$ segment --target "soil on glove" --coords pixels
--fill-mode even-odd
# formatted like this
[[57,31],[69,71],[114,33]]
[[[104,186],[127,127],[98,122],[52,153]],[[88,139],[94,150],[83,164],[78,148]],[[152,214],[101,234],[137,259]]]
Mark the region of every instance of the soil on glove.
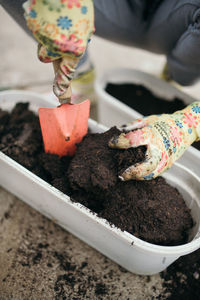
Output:
[[[148,89],[141,85],[131,84],[127,83],[121,84],[108,83],[105,89],[107,93],[108,93],[125,104],[129,106],[143,115],[146,116],[154,114],[158,114],[167,113],[171,114],[178,110],[180,110],[186,107],[184,101],[178,98],[174,98],[172,101],[168,101],[162,98],[156,96]],[[200,151],[200,142],[196,142],[191,145]]]
[[59,158],[58,156],[44,153],[43,146],[38,117],[28,110],[28,103],[23,104],[19,102],[10,114],[0,111],[0,150],[63,192],[71,196],[72,200],[82,203],[100,216],[118,227],[131,233],[140,238],[153,243],[163,245],[178,245],[186,242],[188,235],[188,230],[192,227],[193,223],[189,210],[186,206],[182,197],[176,189],[167,184],[163,178],[159,178],[151,181],[135,181],[123,182],[118,179],[118,175],[129,166],[144,160],[146,148],[144,146],[136,149],[122,150],[112,149],[108,147],[108,141],[114,136],[120,133],[119,129],[113,128],[102,134],[88,134],[78,147],[76,154],[74,158],[66,157]]

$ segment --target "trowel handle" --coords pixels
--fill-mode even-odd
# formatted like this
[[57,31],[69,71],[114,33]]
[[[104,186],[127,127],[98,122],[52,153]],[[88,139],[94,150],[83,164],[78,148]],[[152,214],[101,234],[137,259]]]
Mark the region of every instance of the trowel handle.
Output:
[[55,75],[57,73],[60,67],[61,59],[56,59],[58,60],[53,61],[53,66]]
[[[70,102],[72,96],[72,92],[70,82],[69,80],[69,86],[64,93],[65,94],[59,95],[61,96],[55,95],[58,97],[61,104],[64,103]],[[61,73],[60,67],[61,59],[60,59],[53,61],[53,66],[55,75],[60,71]],[[54,94],[55,92],[55,87],[57,84],[58,83],[54,82]],[[65,75],[63,74],[62,74],[63,76]],[[64,83],[63,86],[64,88]]]

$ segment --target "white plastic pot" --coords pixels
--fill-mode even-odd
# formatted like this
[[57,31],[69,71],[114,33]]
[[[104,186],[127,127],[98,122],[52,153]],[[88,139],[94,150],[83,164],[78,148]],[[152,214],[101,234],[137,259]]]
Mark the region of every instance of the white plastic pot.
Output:
[[[142,72],[138,70],[130,69],[114,69],[108,71],[97,78],[95,85],[95,91],[98,98],[98,121],[102,124],[108,127],[117,126],[121,126],[122,124],[126,124],[136,119],[143,117],[143,115],[109,94],[105,90],[106,85],[109,83],[116,83],[120,84],[127,83],[140,84],[147,88],[155,95],[169,101],[174,99],[176,97],[183,100],[186,104],[190,104],[196,100],[170,84],[152,75]],[[180,158],[179,162],[187,167],[194,172],[200,177],[200,151],[199,151],[193,147],[189,147],[185,154]]]
[[[52,220],[114,261],[133,273],[145,275],[149,275],[157,273],[163,270],[181,256],[193,252],[200,247],[200,180],[196,175],[180,164],[176,164],[164,176],[171,185],[176,186],[185,199],[186,203],[191,210],[195,225],[190,234],[189,242],[183,245],[169,247],[154,245],[139,239],[130,234],[110,225],[105,219],[100,218],[82,205],[71,201],[69,197],[47,183],[1,152],[0,153],[0,185]],[[23,102],[30,101],[32,110],[37,111],[38,106],[53,106],[54,104],[38,94],[26,92],[14,91],[0,93],[0,108],[9,110],[19,101]],[[103,132],[106,128],[90,119],[89,124],[91,131],[96,132]]]

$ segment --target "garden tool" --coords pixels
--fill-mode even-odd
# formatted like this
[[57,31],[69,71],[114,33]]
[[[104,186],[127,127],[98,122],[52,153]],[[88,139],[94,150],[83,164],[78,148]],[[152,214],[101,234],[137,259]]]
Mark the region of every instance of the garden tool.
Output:
[[[90,100],[86,100],[81,103],[77,104],[65,103],[55,108],[39,108],[39,115],[40,123],[43,139],[45,151],[47,153],[56,154],[60,156],[68,155],[72,156],[75,152],[76,148],[76,144],[80,143],[83,137],[87,134],[88,128],[88,122],[90,106]],[[63,102],[63,99],[67,99],[68,102],[71,98],[71,90],[70,85],[65,93],[59,98],[60,102]],[[59,67],[58,63],[54,62],[54,68],[55,74]]]

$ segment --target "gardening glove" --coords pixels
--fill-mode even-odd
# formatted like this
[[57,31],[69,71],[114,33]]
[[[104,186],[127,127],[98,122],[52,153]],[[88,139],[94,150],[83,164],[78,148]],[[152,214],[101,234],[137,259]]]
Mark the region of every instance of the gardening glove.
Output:
[[153,115],[133,122],[124,127],[125,133],[121,133],[119,136],[113,137],[109,143],[109,146],[113,148],[127,149],[133,147],[133,148],[144,145],[147,145],[146,157],[145,162],[137,164],[126,169],[119,177],[123,180],[129,180],[133,179],[140,180],[147,180],[155,178],[171,167],[174,162],[179,159],[186,149],[195,141],[200,140],[200,102],[195,102],[184,109],[171,114]]
[[89,40],[94,30],[94,17],[93,0],[57,0],[53,1],[45,0],[29,0],[23,5],[25,12],[25,17],[28,27],[32,32],[39,44],[38,49],[38,57],[43,62],[53,62],[54,66],[55,76],[53,87],[53,91],[61,103],[71,102],[71,92],[70,83],[78,63],[85,51]]

